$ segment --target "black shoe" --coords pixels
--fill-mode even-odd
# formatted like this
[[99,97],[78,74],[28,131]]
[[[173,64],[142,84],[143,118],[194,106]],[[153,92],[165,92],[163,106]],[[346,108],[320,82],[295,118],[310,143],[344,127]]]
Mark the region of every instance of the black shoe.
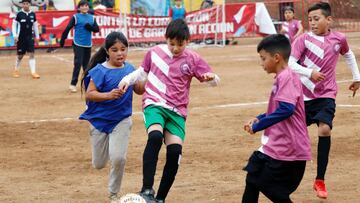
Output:
[[165,200],[160,200],[156,199],[156,203],[165,203]]
[[146,203],[156,203],[156,201],[154,197],[155,193],[156,192],[152,189],[144,189],[138,194],[145,199]]

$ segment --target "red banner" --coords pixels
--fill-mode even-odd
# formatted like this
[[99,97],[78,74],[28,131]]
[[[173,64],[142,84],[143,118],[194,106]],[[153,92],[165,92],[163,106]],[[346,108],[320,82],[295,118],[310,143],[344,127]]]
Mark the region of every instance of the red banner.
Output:
[[[225,33],[226,38],[235,37],[240,37],[248,35],[258,33],[258,27],[255,22],[257,4],[253,3],[248,3],[244,4],[241,3],[237,4],[225,4],[226,13],[225,20],[223,23],[222,6],[215,7],[208,9],[196,11],[187,14],[186,20],[188,23],[191,35],[191,39],[222,38],[222,33]],[[121,18],[118,13],[95,11],[95,18],[100,28],[100,33],[93,33],[93,40],[94,44],[101,44],[109,33],[113,31],[118,31],[127,32],[128,39],[130,43],[151,42],[156,42],[165,41],[164,36],[167,25],[169,21],[169,17],[154,17],[134,15],[129,15],[125,18]],[[61,35],[75,11],[50,11],[44,12],[40,11],[36,12],[37,18],[39,24],[40,40],[38,47],[56,47],[61,37]],[[11,32],[12,19],[9,18],[9,14],[0,14],[0,48],[13,48],[14,42]],[[71,31],[65,45],[70,46],[72,42],[72,33]]]

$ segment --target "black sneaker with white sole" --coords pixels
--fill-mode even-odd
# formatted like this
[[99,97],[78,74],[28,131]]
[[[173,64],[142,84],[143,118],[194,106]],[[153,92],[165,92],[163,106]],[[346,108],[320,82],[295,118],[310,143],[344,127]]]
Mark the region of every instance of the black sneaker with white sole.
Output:
[[155,191],[152,189],[144,189],[138,194],[145,199],[146,203],[157,203],[155,197],[154,199]]

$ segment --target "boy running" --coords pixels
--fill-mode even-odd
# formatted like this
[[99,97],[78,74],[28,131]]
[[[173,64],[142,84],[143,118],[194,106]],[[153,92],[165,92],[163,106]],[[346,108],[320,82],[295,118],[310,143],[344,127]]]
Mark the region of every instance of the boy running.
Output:
[[308,18],[311,31],[300,36],[292,45],[292,52],[289,61],[289,66],[301,76],[302,86],[304,94],[306,117],[307,126],[316,123],[318,127],[317,170],[317,175],[313,187],[316,192],[318,197],[323,198],[327,198],[328,194],[324,183],[330,149],[331,141],[330,137],[333,124],[332,124],[335,113],[335,100],[337,93],[336,72],[336,65],[340,54],[344,56],[346,62],[351,70],[353,77],[353,83],[349,86],[349,90],[353,91],[354,96],[360,85],[360,76],[355,57],[348,44],[345,35],[330,29],[330,24],[332,20],[330,4],[322,2],[311,6],[308,10]]
[[287,61],[291,51],[291,47],[287,38],[282,34],[266,36],[258,45],[257,50],[261,59],[261,64],[266,72],[275,74],[275,79],[270,96],[267,112],[252,119],[244,125],[244,129],[251,134],[264,130],[261,140],[262,146],[251,155],[248,165],[244,168],[248,173],[246,179],[246,187],[243,196],[242,203],[257,203],[260,191],[273,202],[291,203],[290,194],[296,190],[303,177],[307,160],[311,160],[311,147],[305,120],[305,115],[302,89],[300,80],[297,74],[288,68]]

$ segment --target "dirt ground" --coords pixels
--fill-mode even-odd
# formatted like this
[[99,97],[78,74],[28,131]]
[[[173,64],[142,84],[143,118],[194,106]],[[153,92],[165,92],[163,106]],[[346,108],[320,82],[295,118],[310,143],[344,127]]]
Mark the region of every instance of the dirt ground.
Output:
[[[11,77],[11,72],[15,59],[15,53],[0,53],[0,75],[1,86],[0,94],[0,202],[107,202],[107,186],[109,166],[101,170],[92,169],[88,123],[77,119],[86,106],[80,92],[72,94],[67,91],[71,76],[73,56],[71,50],[60,50],[50,55],[41,50],[36,53],[38,71],[41,76],[41,80],[34,80],[29,77],[28,56],[24,60],[21,67],[21,77],[16,79]],[[223,203],[240,202],[244,188],[245,173],[242,169],[251,153],[260,146],[260,132],[252,136],[245,133],[242,129],[243,123],[250,118],[266,110],[266,103],[271,87],[273,76],[265,73],[259,65],[256,44],[260,39],[244,39],[239,41],[239,45],[222,48],[206,48],[196,49],[208,62],[222,79],[221,85],[215,89],[194,80],[192,84],[190,104],[182,162],[174,184],[168,196],[167,203]],[[308,161],[304,178],[299,187],[292,196],[293,202],[360,202],[360,158],[359,144],[360,140],[360,93],[353,99],[348,88],[352,75],[342,59],[338,64],[337,75],[339,86],[336,117],[334,123],[330,161],[326,178],[329,195],[328,201],[319,200],[312,189],[312,185],[316,172],[316,153],[317,139],[315,125],[309,128],[312,143],[313,161]],[[134,96],[134,123],[129,146],[125,176],[120,194],[139,192],[142,180],[142,155],[146,142],[146,136],[142,120],[139,96]],[[349,36],[349,43],[355,54],[360,60],[360,34]],[[145,51],[130,51],[128,61],[138,66],[144,55]],[[163,147],[160,154],[155,186],[157,189],[164,162],[165,147]],[[270,202],[262,195],[259,202]]]

